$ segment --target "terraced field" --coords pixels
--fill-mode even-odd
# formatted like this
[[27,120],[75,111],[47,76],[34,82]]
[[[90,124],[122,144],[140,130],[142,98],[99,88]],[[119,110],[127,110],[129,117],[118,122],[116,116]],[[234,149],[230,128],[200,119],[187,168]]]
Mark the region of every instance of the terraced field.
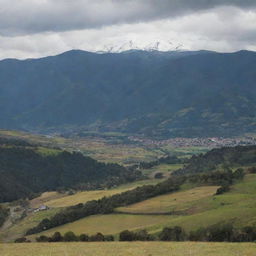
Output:
[[159,255],[172,256],[243,256],[252,256],[256,254],[256,243],[217,243],[169,242],[95,242],[92,243],[54,243],[44,244],[40,243],[20,244],[0,244],[0,255],[5,256],[64,256],[62,255],[69,256],[104,256],[108,255],[125,256],[155,256]]

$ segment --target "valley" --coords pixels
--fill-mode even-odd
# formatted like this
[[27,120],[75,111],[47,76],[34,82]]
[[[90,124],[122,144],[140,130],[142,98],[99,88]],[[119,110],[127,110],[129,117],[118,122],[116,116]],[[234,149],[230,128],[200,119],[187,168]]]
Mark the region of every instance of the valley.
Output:
[[256,256],[256,31],[256,0],[79,0],[75,1],[61,0],[0,0],[0,237],[0,256]]

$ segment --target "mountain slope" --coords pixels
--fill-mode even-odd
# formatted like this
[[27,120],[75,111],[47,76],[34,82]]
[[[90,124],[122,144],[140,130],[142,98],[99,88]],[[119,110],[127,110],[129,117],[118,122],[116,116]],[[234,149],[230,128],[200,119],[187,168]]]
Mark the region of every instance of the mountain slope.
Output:
[[115,53],[101,54],[79,51],[70,51],[57,56],[25,61],[11,60],[0,61],[0,114],[1,128],[36,129],[41,131],[70,128],[81,128],[90,130],[111,131],[121,131],[131,133],[143,133],[148,135],[167,136],[194,136],[237,135],[246,132],[254,131],[256,124],[256,106],[255,102],[256,90],[255,84],[256,78],[256,53],[245,51],[227,54],[203,51],[182,53],[174,53],[131,51],[117,54]]

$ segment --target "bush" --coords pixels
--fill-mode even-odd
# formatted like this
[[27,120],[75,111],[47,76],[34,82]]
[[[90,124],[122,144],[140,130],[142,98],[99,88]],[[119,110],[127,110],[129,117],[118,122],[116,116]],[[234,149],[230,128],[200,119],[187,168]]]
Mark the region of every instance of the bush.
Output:
[[105,237],[104,241],[114,241],[114,236],[112,235],[105,235]]
[[164,177],[163,174],[164,173],[159,172],[155,174],[154,177],[156,179],[162,179]]
[[89,241],[89,236],[85,234],[81,234],[79,237],[79,241],[86,242],[84,241]]
[[63,241],[63,237],[61,236],[60,232],[55,232],[51,238],[48,240],[51,242],[58,242]]
[[173,227],[175,228],[170,228],[168,227],[164,228],[160,234],[159,235],[159,239],[162,241],[184,241],[186,237],[186,235],[184,231],[181,227],[177,226]]
[[16,238],[15,243],[22,243],[27,242],[31,242],[29,239],[28,241],[26,237],[22,237],[17,239]]
[[78,241],[78,239],[76,235],[71,231],[67,232],[64,234],[63,240],[66,242],[77,241]]
[[256,167],[254,166],[255,167],[251,167],[247,169],[248,172],[254,174],[256,173]]
[[101,233],[97,233],[97,234],[90,236],[89,241],[105,241],[105,238],[103,234]]
[[225,185],[221,186],[221,187],[217,189],[216,194],[216,195],[220,195],[226,192],[230,191],[230,187],[228,185]]
[[128,230],[125,230],[121,232],[119,236],[119,241],[133,241],[134,239],[134,233]]
[[50,238],[44,235],[40,235],[42,236],[36,237],[36,241],[39,242],[49,242]]

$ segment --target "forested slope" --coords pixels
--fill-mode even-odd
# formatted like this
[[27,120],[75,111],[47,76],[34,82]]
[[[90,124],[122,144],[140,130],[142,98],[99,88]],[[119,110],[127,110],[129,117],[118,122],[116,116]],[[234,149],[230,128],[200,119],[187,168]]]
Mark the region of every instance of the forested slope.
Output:
[[129,170],[117,164],[109,164],[101,163],[89,157],[84,156],[78,152],[69,152],[58,149],[52,149],[30,145],[25,142],[0,140],[0,202],[12,201],[21,198],[33,196],[33,194],[46,191],[71,188],[78,189],[94,189],[110,187],[110,186],[135,180],[141,174],[137,171]]

